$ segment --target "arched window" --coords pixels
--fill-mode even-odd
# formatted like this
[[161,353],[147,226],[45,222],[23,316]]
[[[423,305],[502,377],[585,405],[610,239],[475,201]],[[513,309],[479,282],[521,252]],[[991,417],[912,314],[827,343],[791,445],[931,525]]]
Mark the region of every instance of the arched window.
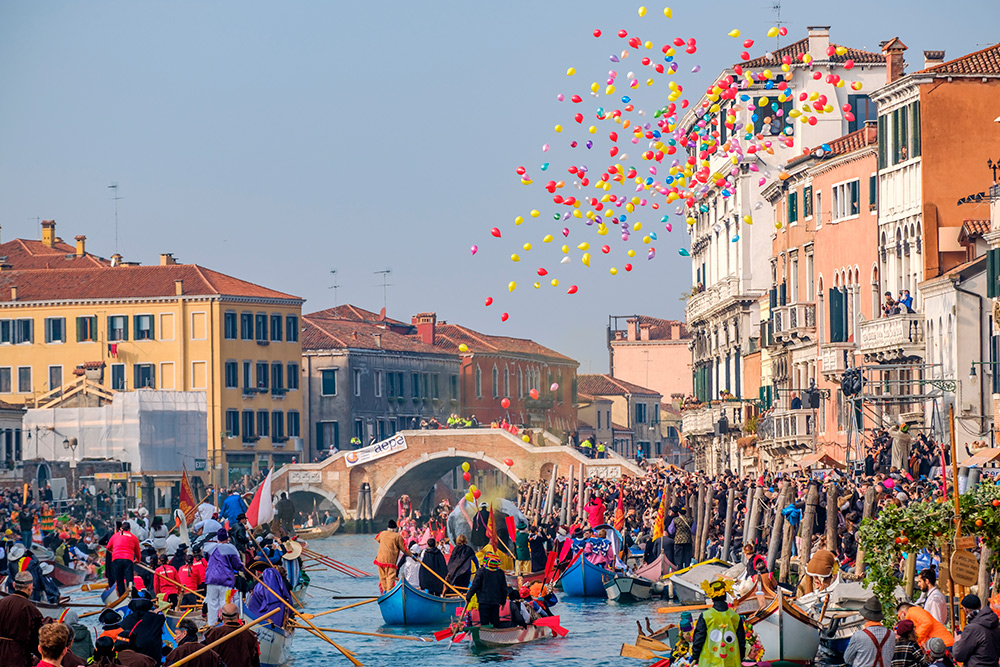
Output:
[[492,392],[494,398],[499,398],[499,374],[498,370],[495,365],[492,370]]
[[482,389],[482,374],[481,369],[477,364],[475,371],[475,386],[476,394],[477,398],[483,398]]

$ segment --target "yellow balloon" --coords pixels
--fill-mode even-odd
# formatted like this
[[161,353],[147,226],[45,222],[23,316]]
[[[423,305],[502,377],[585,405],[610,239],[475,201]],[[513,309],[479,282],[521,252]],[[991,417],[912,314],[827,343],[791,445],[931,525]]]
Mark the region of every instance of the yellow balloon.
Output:
[[610,270],[609,269],[611,275],[617,275],[618,271],[618,269],[614,267],[611,267]]
[[540,283],[536,281],[536,282],[533,283],[533,287],[536,289],[539,289],[541,285],[540,284]]
[[777,37],[779,34],[779,29],[776,27],[772,27],[768,30],[767,35],[769,37]]
[[627,252],[628,257],[634,257],[635,255],[636,254],[634,249],[629,249]]
[[470,464],[467,462],[463,462],[462,466],[461,467],[464,472],[468,472],[470,469]]
[[581,242],[583,243],[578,244],[577,248],[580,250],[585,251],[589,249],[589,243],[585,242]]
[[646,40],[648,41],[644,42],[644,47],[648,50],[652,49],[653,45],[652,41]]
[[515,224],[517,225],[521,225],[524,221],[523,217],[518,215],[515,219]]
[[732,29],[728,34],[729,36],[733,38],[737,38],[741,36],[741,31],[738,29]]
[[459,351],[465,353],[463,352],[468,352],[469,349],[467,345],[463,343],[459,345]]
[[640,231],[643,227],[642,223],[640,222],[635,222],[633,226],[633,230],[636,231]]
[[665,17],[668,18],[672,18],[672,11],[670,7],[665,7],[663,11]]
[[538,210],[533,210],[531,211],[530,212],[530,216],[535,218],[539,217],[540,213]]
[[607,235],[609,232],[608,228],[605,226],[603,222],[598,225],[598,234],[602,236]]
[[563,127],[561,125],[557,124],[554,128],[555,132],[560,133],[563,131]]
[[647,235],[648,236],[644,236],[642,240],[644,244],[648,244],[651,243],[651,237]]
[[508,292],[512,292],[516,289],[517,285],[515,281],[511,281],[508,285]]
[[615,93],[616,89],[614,85],[610,84],[606,86],[605,93],[607,95],[611,95]]
[[526,433],[525,435],[522,435],[522,440],[526,443],[530,443],[530,435],[529,437]]
[[569,246],[564,244],[564,245],[561,246],[561,250],[563,254],[565,254],[569,253]]
[[549,243],[553,241],[553,236],[551,235],[546,235],[543,239],[544,244],[545,243]]
[[553,278],[550,282],[553,287],[557,287],[559,284],[559,280],[555,278]]
[[591,91],[596,94],[599,90],[599,85],[596,81],[591,84]]
[[515,254],[512,254],[511,257],[511,261],[515,262],[519,262],[521,260],[520,259],[519,255]]
[[594,126],[590,126],[588,129],[588,130],[590,134],[594,134],[597,132],[597,128]]
[[641,18],[645,16],[647,12],[647,8],[644,6],[640,6],[638,10],[638,14]]
[[751,215],[743,215],[743,220],[746,224],[751,225],[753,224],[753,220]]
[[532,248],[532,244],[530,243],[526,243],[522,246],[525,251],[530,251]]
[[590,266],[590,260],[591,258],[589,253],[585,253],[582,258],[582,262],[583,262],[585,266]]
[[575,75],[576,71],[575,68],[571,67],[567,69],[567,76],[571,76]]

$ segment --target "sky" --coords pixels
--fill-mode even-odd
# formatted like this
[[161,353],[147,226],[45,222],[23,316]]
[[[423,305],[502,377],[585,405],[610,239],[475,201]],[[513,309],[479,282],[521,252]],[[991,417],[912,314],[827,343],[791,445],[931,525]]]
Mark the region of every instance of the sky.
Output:
[[[40,238],[39,219],[54,219],[64,240],[85,233],[90,252],[150,264],[163,252],[307,299],[304,313],[348,302],[377,312],[382,306],[385,268],[388,315],[400,320],[425,311],[487,333],[530,338],[580,361],[580,372],[607,372],[607,316],[638,313],[683,320],[683,294],[691,285],[690,261],[677,254],[687,241],[682,217],[668,234],[655,213],[645,209],[633,216],[657,231],[655,260],[635,232],[626,244],[613,233],[603,239],[579,220],[556,222],[547,180],[565,180],[561,195],[580,197],[565,166],[582,165],[595,175],[614,162],[606,152],[584,150],[588,120],[577,126],[573,112],[620,107],[626,71],[643,69],[637,59],[609,62],[625,45],[619,30],[655,43],[651,56],[677,36],[697,38],[697,54],[679,54],[677,80],[693,98],[738,57],[743,39],[755,38],[754,57],[775,46],[765,33],[777,20],[773,1],[671,3],[672,20],[656,4],[640,19],[640,3],[551,0],[392,2],[2,2],[0,6],[0,238]],[[993,0],[845,2],[788,2],[780,8],[786,44],[805,36],[808,25],[830,25],[832,42],[878,52],[880,42],[898,35],[908,46],[909,72],[922,67],[922,50],[944,49],[950,59],[996,42],[1000,5]],[[635,92],[635,106],[652,111],[666,104],[668,78]],[[604,82],[612,68],[619,73],[617,95],[589,97],[590,81]],[[576,243],[591,242],[592,266],[584,268]],[[646,169],[639,144],[622,164]],[[559,93],[585,97],[578,107],[556,100]],[[560,244],[570,243],[572,263],[560,264]],[[535,184],[522,186],[516,167],[523,165]],[[119,184],[117,239],[112,183]]]

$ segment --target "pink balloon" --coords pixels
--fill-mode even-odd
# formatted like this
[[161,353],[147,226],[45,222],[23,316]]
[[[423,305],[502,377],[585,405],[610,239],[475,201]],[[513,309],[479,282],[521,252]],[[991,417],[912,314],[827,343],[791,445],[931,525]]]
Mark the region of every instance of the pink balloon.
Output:
[[472,247],[471,245],[471,252],[474,256],[476,254],[478,250],[478,246],[477,245],[473,245]]
[[560,388],[559,387],[558,383],[552,383],[550,387],[550,391],[554,392],[558,390]]

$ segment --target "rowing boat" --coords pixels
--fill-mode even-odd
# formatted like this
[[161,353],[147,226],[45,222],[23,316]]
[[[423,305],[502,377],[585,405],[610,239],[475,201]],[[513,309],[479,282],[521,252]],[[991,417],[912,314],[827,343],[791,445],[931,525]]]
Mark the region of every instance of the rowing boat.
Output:
[[317,540],[332,536],[340,529],[342,521],[340,517],[337,517],[334,522],[326,525],[306,528],[307,527],[298,527],[294,529],[297,537],[302,540]]
[[[290,650],[294,635],[294,629],[290,628],[286,629],[274,626],[270,622],[266,621],[251,628],[258,640],[260,652],[260,667],[281,667],[287,664],[291,659]],[[244,621],[248,622],[254,620],[244,615]]]
[[751,624],[764,650],[763,661],[811,661],[815,658],[819,644],[819,624],[787,599],[785,594],[779,589],[767,605],[750,614],[746,621]]
[[563,574],[559,581],[565,594],[574,597],[605,597],[605,583],[615,577],[614,573],[604,568],[594,564],[581,555],[570,566]]
[[519,577],[524,585],[530,586],[531,584],[545,581],[545,570],[534,572],[517,575],[510,573],[506,573],[507,583],[511,586],[517,586]]
[[728,563],[719,559],[710,559],[671,573],[667,575],[672,596],[682,603],[697,603],[706,601],[704,592],[701,587],[702,582],[712,580],[717,576],[722,574],[732,566]]
[[83,584],[88,574],[87,570],[80,570],[52,562],[53,569],[52,576],[61,586],[70,587],[78,586]]
[[662,554],[661,554],[650,563],[641,565],[634,569],[635,575],[653,581],[655,581],[668,574],[674,569],[673,564]]
[[609,600],[619,602],[632,602],[650,599],[652,583],[650,580],[640,577],[618,575],[605,583],[605,591]]
[[379,597],[377,603],[385,624],[390,625],[429,625],[446,624],[453,620],[459,607],[464,605],[464,600],[460,597],[440,597],[421,591],[401,578],[393,588]]
[[481,650],[502,649],[543,639],[556,636],[555,631],[550,628],[534,625],[529,625],[525,627],[497,628],[478,626],[473,626],[467,631],[474,648]]

